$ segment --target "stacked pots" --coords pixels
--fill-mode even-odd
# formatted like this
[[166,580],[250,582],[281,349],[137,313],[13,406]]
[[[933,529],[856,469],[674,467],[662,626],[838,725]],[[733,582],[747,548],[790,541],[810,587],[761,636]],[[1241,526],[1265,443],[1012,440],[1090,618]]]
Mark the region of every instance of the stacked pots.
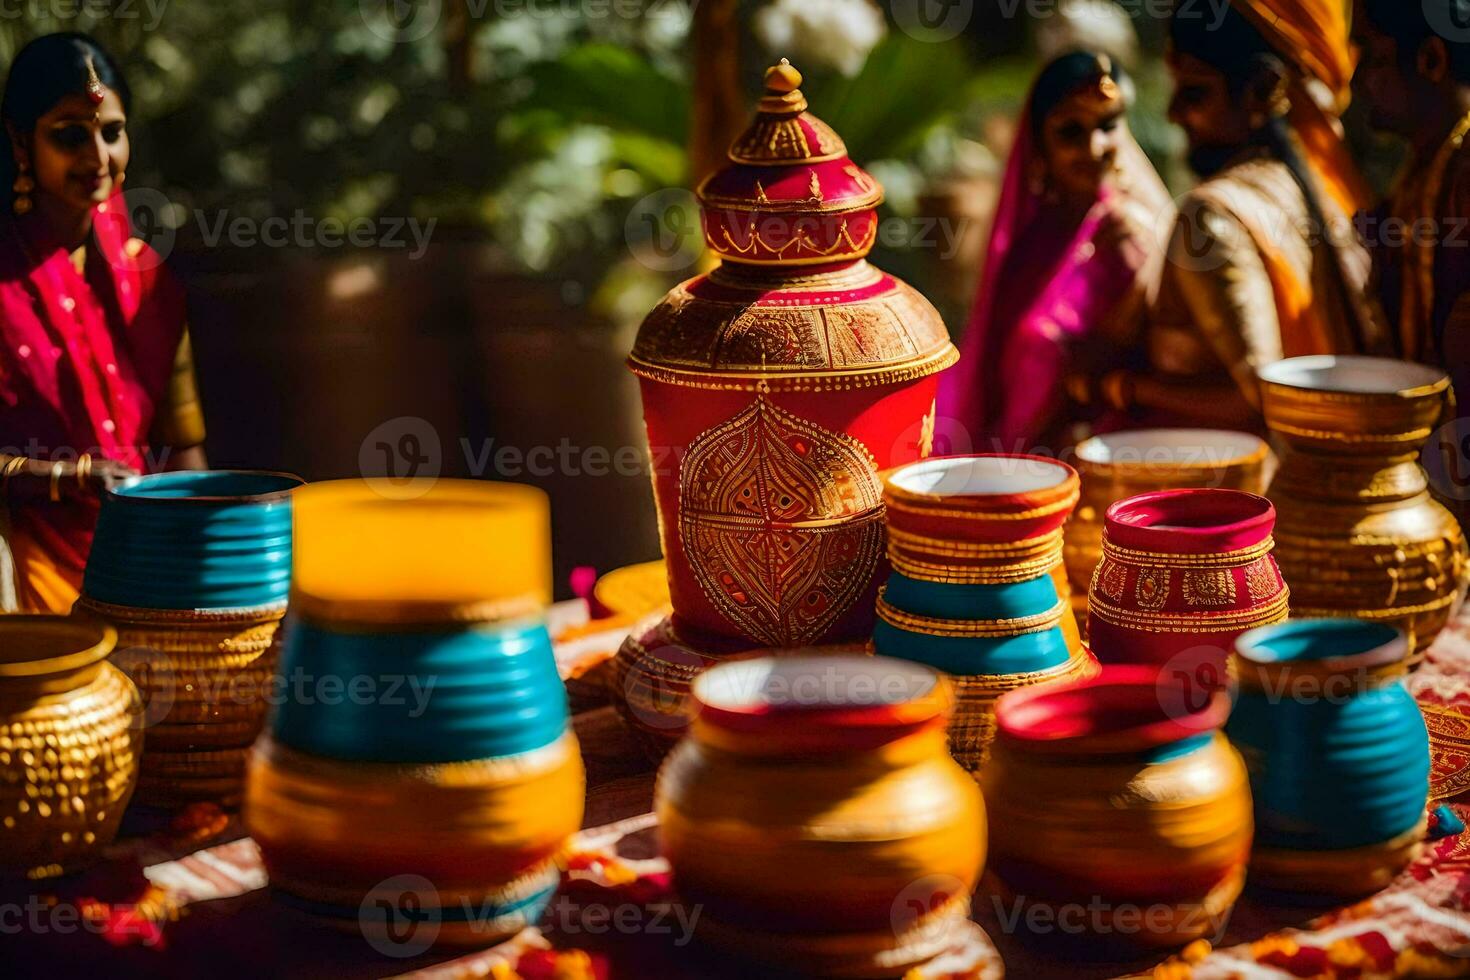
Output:
[[1247,433],[1212,429],[1165,428],[1123,431],[1090,437],[1076,447],[1075,464],[1081,479],[1080,501],[1066,526],[1064,554],[1076,610],[1085,611],[1089,584],[1101,556],[1105,512],[1116,500],[1158,490],[1209,487],[1264,493],[1269,449],[1263,439]]
[[1252,837],[1251,799],[1245,764],[1218,729],[1230,711],[1227,693],[1218,689],[1199,698],[1149,667],[1104,667],[1096,679],[1009,693],[997,705],[998,736],[982,784],[990,815],[990,868],[1006,891],[1025,907],[1045,909],[1044,922],[1079,922],[1090,937],[1124,945],[1165,948],[1220,934],[1243,885]]
[[[387,916],[406,888],[415,891],[434,938],[447,942],[489,942],[537,920],[559,883],[559,859],[571,835],[581,826],[584,772],[541,611],[546,599],[549,528],[545,495],[524,486],[442,481],[414,500],[379,500],[364,484],[319,484],[304,490],[298,502],[297,579],[280,672],[285,691],[251,757],[244,816],[281,900],[330,922],[376,936],[395,925]],[[511,549],[514,541],[535,542],[530,548]]]
[[139,693],[125,675],[106,660],[116,641],[115,630],[91,620],[53,616],[0,616],[0,821],[0,872],[45,877],[72,871],[100,857],[102,849],[113,840],[136,783],[142,742]]
[[1407,671],[1407,644],[1402,632],[1380,623],[1343,619],[1297,620],[1251,631],[1239,637],[1230,665],[1240,691],[1226,731],[1249,765],[1255,808],[1256,838],[1251,867],[1251,882],[1272,888],[1321,896],[1359,896],[1386,886],[1417,854],[1424,834],[1430,763],[1427,733],[1421,713],[1401,682]]
[[943,951],[963,926],[984,858],[984,810],[978,787],[945,753],[944,726],[953,701],[948,682],[923,666],[880,658],[803,658],[758,659],[714,667],[693,682],[698,711],[691,733],[671,754],[659,775],[655,795],[661,838],[681,900],[703,910],[695,932],[701,938],[807,976],[896,976]]
[[1265,422],[1289,447],[1268,493],[1278,509],[1278,561],[1293,591],[1293,609],[1303,617],[1345,616],[1385,623],[1406,632],[1413,667],[1461,602],[1470,570],[1463,533],[1453,515],[1432,498],[1418,456],[1442,417],[1449,388],[1449,378],[1437,368],[1380,358],[1315,356],[1282,360],[1260,371]]
[[238,806],[247,750],[261,730],[278,652],[277,631],[286,609],[291,573],[292,492],[303,481],[283,474],[237,471],[192,471],[132,478],[105,493],[76,610],[109,622],[119,633],[114,661],[133,678],[142,696],[147,734],[136,801],[152,805],[174,806],[200,800]]
[[1112,504],[1106,515],[1102,560],[1094,573],[1089,595],[1089,645],[1102,663],[1145,663],[1185,670],[1207,685],[1224,684],[1226,659],[1236,637],[1248,629],[1285,620],[1289,593],[1272,556],[1274,509],[1268,499],[1241,491],[1221,489],[1184,489],[1143,494]]
[[1018,687],[1091,675],[1097,665],[1082,643],[1069,601],[1062,559],[1062,527],[1078,497],[1078,475],[1064,463],[1036,456],[979,455],[935,458],[889,471],[885,481],[891,573],[878,599],[873,648],[878,654],[912,660],[947,672],[955,684],[958,704],[949,732],[951,752],[968,771],[979,772],[994,734],[993,704],[1001,694]]

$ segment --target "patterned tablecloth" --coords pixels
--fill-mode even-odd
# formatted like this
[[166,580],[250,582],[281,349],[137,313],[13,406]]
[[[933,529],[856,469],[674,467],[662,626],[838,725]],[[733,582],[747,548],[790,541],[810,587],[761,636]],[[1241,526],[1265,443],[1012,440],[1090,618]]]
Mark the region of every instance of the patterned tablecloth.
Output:
[[[133,812],[108,862],[83,876],[58,882],[14,883],[0,888],[0,976],[199,977],[489,977],[506,980],[734,978],[756,976],[751,967],[704,951],[689,936],[697,920],[671,899],[667,866],[657,854],[651,810],[653,774],[608,707],[595,707],[575,716],[590,778],[586,828],[576,842],[562,891],[540,926],[483,951],[447,950],[429,946],[411,928],[391,948],[374,948],[361,934],[328,930],[272,901],[257,850],[234,819],[204,807],[171,819]],[[970,930],[957,934],[949,954],[907,979],[1016,977],[1079,980],[1126,976],[1177,978],[1350,978],[1470,976],[1470,831],[1430,841],[1422,858],[1382,892],[1345,909],[1281,905],[1248,891],[1216,945],[1196,944],[1175,957],[1128,961],[1078,958],[1077,948],[1015,934],[1016,917],[982,886]],[[1426,666],[1408,682],[1424,709],[1435,747],[1433,793],[1470,823],[1470,623],[1464,615],[1433,647]],[[564,673],[587,674],[590,649],[615,647],[615,638],[573,625],[577,643],[562,660]]]

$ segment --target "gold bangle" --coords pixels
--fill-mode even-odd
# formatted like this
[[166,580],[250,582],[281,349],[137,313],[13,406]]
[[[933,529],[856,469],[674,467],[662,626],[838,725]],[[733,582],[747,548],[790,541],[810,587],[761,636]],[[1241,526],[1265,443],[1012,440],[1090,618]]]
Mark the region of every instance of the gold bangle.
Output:
[[0,495],[8,497],[9,491],[9,483],[12,477],[26,467],[29,462],[29,457],[22,455],[18,455],[9,458],[4,465],[3,472],[0,472]]
[[62,474],[63,461],[59,460],[52,463],[50,472],[49,495],[50,502],[59,503],[61,500],[60,479]]
[[78,459],[76,465],[76,477],[79,489],[83,490],[87,490],[87,482],[90,478],[93,466],[93,456],[89,453],[83,453]]

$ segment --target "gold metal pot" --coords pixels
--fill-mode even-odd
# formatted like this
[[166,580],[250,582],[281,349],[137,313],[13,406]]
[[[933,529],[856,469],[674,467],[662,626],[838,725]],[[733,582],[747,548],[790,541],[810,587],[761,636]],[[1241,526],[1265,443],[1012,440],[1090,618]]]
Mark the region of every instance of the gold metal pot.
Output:
[[135,720],[142,709],[137,691],[125,675],[105,660],[117,641],[113,629],[95,621],[57,616],[0,616],[0,791],[0,871],[22,872],[35,879],[71,871],[96,859],[115,836],[137,779],[142,734]]
[[1265,441],[1248,433],[1217,429],[1159,428],[1110,433],[1092,437],[1079,444],[1073,462],[1081,477],[1081,498],[1065,529],[1064,559],[1070,581],[1074,609],[1083,623],[1090,581],[1101,557],[1104,516],[1111,503],[1139,494],[1163,489],[1218,487],[1264,494],[1270,450]]
[[1292,612],[1296,617],[1351,617],[1381,622],[1403,629],[1408,638],[1410,667],[1416,666],[1462,600],[1470,571],[1464,535],[1452,514],[1432,498],[1418,457],[1444,412],[1449,379],[1440,369],[1381,358],[1315,356],[1283,360],[1261,370],[1263,408],[1268,425],[1289,447],[1268,494],[1277,507],[1276,558],[1292,592]]

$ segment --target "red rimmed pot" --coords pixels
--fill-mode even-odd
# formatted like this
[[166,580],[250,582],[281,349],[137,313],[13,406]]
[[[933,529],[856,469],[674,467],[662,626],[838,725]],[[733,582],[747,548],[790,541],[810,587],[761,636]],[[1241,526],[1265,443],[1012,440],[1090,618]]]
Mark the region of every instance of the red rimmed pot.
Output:
[[1019,690],[1001,698],[996,709],[997,737],[981,782],[990,815],[990,869],[1008,898],[1046,913],[1020,916],[1019,922],[1047,922],[1051,939],[1057,922],[1079,922],[1082,937],[1112,945],[1166,949],[1221,933],[1243,884],[1252,836],[1251,800],[1245,764],[1219,730],[1230,710],[1225,690],[1187,687],[1185,679],[1144,666],[1110,666],[1092,680]]
[[883,658],[789,658],[759,658],[716,666],[692,685],[698,711],[689,737],[680,743],[660,770],[655,799],[662,843],[681,899],[702,911],[694,934],[700,939],[807,976],[898,976],[945,950],[964,925],[984,854],[984,808],[978,788],[945,752],[945,724],[955,701],[948,680],[922,665]]
[[1267,498],[1243,491],[1209,488],[1161,491],[1134,496],[1111,505],[1106,514],[1102,556],[1089,589],[1089,646],[1102,663],[1183,664],[1201,680],[1223,684],[1225,661],[1236,637],[1246,630],[1286,620],[1289,592],[1272,555],[1275,509]]
[[933,458],[885,472],[883,494],[890,537],[889,554],[895,566],[919,570],[917,577],[924,577],[924,569],[944,569],[953,582],[991,581],[984,570],[1044,556],[1049,563],[1059,560],[1060,533],[1079,497],[1079,475],[1070,465],[1055,459],[1033,455],[979,454]]

